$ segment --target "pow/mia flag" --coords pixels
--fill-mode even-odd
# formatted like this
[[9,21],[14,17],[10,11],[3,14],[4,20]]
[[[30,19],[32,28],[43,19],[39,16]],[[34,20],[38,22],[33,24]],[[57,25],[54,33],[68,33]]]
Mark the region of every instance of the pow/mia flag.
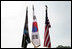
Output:
[[22,46],[23,48],[27,48],[27,44],[30,43],[30,40],[28,28],[28,8],[27,6],[26,13],[26,19],[24,29],[22,42]]

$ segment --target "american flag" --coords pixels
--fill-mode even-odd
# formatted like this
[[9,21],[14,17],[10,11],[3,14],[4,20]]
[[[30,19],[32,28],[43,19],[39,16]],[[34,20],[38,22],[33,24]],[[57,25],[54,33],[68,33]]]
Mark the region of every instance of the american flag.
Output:
[[46,15],[45,26],[44,38],[44,46],[50,48],[51,48],[51,44],[49,32],[49,28],[51,27],[49,20],[47,16],[47,5],[46,7]]

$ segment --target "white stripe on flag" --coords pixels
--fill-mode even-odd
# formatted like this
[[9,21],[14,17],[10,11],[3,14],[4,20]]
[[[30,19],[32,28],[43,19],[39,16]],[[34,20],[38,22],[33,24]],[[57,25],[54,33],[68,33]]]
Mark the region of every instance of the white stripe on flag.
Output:
[[49,35],[49,32],[46,38],[45,45],[46,45]]
[[48,25],[45,33],[45,38],[47,33],[48,27]]
[[50,43],[50,39],[47,45],[48,47]]

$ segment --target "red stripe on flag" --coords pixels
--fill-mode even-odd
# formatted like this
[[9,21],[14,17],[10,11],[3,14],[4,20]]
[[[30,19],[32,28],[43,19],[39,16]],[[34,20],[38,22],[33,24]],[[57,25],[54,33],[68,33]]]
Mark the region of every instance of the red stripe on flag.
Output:
[[46,32],[47,28],[47,25],[45,25],[45,29],[44,38],[45,39]]
[[50,36],[48,36],[48,40],[46,39],[47,40],[46,45],[47,47],[47,43],[48,44],[50,40]]
[[48,47],[51,48],[51,43],[50,41]]
[[49,30],[50,29],[47,30],[46,28],[47,32],[45,32],[46,35],[44,41],[44,46],[47,46],[45,44],[47,36],[48,36]]

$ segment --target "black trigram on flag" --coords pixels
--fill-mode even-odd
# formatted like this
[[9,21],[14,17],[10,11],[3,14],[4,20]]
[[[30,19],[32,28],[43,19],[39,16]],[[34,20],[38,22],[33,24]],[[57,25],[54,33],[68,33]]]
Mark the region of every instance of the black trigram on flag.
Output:
[[30,43],[30,40],[28,28],[28,6],[26,9],[26,17],[24,29],[23,34],[22,45],[23,48],[27,48],[27,44]]
[[40,45],[40,39],[38,30],[38,26],[36,16],[34,14],[34,5],[33,8],[33,20],[32,33],[32,42],[35,47],[39,47]]

